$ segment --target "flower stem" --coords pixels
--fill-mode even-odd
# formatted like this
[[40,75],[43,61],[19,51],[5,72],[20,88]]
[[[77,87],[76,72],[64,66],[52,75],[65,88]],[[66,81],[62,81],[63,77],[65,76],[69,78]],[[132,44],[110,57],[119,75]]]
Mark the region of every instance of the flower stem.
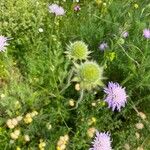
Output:
[[72,110],[77,109],[79,104],[82,100],[84,95],[84,90],[81,90],[80,92],[80,96],[77,102],[75,107],[69,110]]
[[60,91],[60,93],[64,92],[70,85],[72,76],[73,76],[74,71],[73,67],[70,71],[67,82],[66,86]]

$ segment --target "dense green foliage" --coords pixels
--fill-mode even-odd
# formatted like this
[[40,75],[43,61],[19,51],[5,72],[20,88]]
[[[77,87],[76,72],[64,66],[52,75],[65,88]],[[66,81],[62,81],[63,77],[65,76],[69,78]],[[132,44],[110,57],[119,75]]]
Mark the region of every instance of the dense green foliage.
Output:
[[[110,131],[112,140],[112,146],[114,150],[123,150],[125,145],[129,144],[131,150],[135,150],[139,147],[143,147],[144,150],[150,150],[150,59],[150,40],[143,37],[143,29],[150,28],[150,4],[149,0],[105,0],[101,4],[99,0],[82,0],[78,3],[82,9],[78,12],[74,12],[73,8],[77,3],[70,0],[56,2],[63,7],[66,12],[64,16],[55,16],[48,11],[48,5],[55,1],[49,0],[0,0],[0,34],[11,38],[8,42],[7,50],[4,52],[0,52],[0,144],[0,150],[13,150],[21,148],[21,150],[36,150],[40,148],[39,145],[41,139],[46,143],[45,150],[62,150],[57,148],[57,143],[60,136],[69,135],[69,140],[66,145],[68,150],[88,150],[93,140],[88,134],[88,130],[92,127],[102,132]],[[83,41],[87,44],[90,51],[93,51],[88,59],[97,62],[104,70],[104,77],[103,82],[105,87],[109,81],[117,82],[126,88],[128,98],[126,106],[119,112],[110,110],[104,100],[105,95],[101,86],[97,86],[92,89],[83,91],[76,88],[76,74],[74,70],[76,63],[80,64],[80,61],[72,61],[66,57],[67,45],[76,41]],[[11,129],[6,125],[7,121],[18,116],[24,117],[15,128]],[[29,124],[25,121],[25,115],[34,111],[38,113]],[[10,135],[17,128],[21,132],[18,139],[12,140]],[[99,44],[104,41],[108,43],[108,49],[103,52],[99,50]],[[76,103],[79,98],[83,98],[76,109],[72,109],[71,102]],[[121,38],[121,31],[128,31],[130,35],[126,38]],[[135,125],[140,122],[144,125],[144,129],[137,129]],[[30,141],[25,143],[23,135],[29,135]],[[146,119],[139,116],[139,112],[143,112],[146,116]],[[44,30],[40,33],[40,28]],[[140,134],[139,139],[136,134]]]

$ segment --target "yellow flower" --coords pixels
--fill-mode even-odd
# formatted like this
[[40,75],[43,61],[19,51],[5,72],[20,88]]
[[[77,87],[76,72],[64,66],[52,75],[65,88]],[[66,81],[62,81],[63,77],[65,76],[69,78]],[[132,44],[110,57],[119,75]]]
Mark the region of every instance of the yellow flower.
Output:
[[6,123],[8,127],[8,128],[12,129],[16,126],[14,126],[11,119],[8,119]]
[[71,99],[70,101],[69,99],[69,104],[70,106],[74,106],[75,104],[75,103],[73,99]]
[[18,129],[16,130],[10,134],[11,138],[14,140],[18,139],[18,138],[20,134],[20,130]]
[[136,3],[134,5],[135,10],[136,9],[140,6]]
[[25,142],[29,142],[30,140],[30,139],[29,135],[24,135],[24,138]]
[[16,150],[21,150],[21,148],[19,147],[17,147]]
[[31,114],[31,117],[35,117],[34,116],[38,115],[38,112],[34,110]]
[[76,83],[78,84],[75,84],[75,90],[79,91],[80,89],[80,84]]
[[4,98],[5,96],[5,94],[1,94],[1,98]]
[[97,130],[93,127],[92,127],[88,129],[87,134],[91,139],[94,135],[96,131]]
[[27,113],[24,119],[24,121],[27,125],[28,124],[32,122],[32,117],[30,113]]

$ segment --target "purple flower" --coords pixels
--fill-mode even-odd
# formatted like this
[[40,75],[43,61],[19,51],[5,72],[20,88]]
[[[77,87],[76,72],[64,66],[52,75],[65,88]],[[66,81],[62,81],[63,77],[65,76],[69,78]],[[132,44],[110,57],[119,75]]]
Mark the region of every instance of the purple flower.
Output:
[[7,50],[6,49],[6,46],[9,44],[7,42],[8,38],[1,35],[0,38],[0,52],[3,51]]
[[100,44],[99,48],[102,52],[103,51],[107,48],[108,48],[108,47],[107,43],[104,42]]
[[50,5],[49,6],[49,11],[50,13],[54,13],[56,16],[60,16],[65,14],[65,12],[63,8],[63,7],[60,6],[56,4],[52,4]]
[[150,38],[150,29],[144,29],[143,32],[143,36],[148,39]]
[[124,31],[123,33],[122,31],[122,36],[123,38],[127,38],[129,35],[130,34],[126,31]]
[[127,98],[128,96],[126,94],[125,88],[123,88],[117,83],[109,82],[108,85],[108,87],[104,88],[104,91],[107,95],[105,100],[108,104],[108,106],[110,109],[111,107],[114,112],[115,108],[119,111],[121,110],[121,107],[124,107],[126,102],[127,102]]
[[75,11],[77,12],[81,10],[81,7],[78,5],[77,4],[74,8],[74,12]]
[[111,143],[110,135],[107,133],[99,133],[97,130],[96,135],[96,136],[93,142],[91,143],[93,144],[92,148],[88,149],[91,150],[112,150]]

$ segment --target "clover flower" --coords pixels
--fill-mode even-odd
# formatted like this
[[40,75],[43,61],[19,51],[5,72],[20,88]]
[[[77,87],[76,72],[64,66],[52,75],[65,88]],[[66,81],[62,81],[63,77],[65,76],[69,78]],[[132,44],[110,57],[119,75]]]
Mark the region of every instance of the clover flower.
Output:
[[124,107],[126,102],[127,102],[127,98],[128,96],[126,94],[125,88],[123,88],[117,83],[109,82],[108,85],[108,87],[104,88],[104,91],[107,95],[105,100],[108,104],[109,109],[110,108],[112,108],[113,112],[116,108],[119,112],[121,109],[121,107]]
[[0,52],[2,52],[6,50],[6,46],[8,45],[7,40],[8,42],[8,38],[1,35],[0,38]]
[[76,69],[77,76],[76,76],[74,81],[80,82],[80,87],[81,89],[85,89],[89,90],[99,85],[99,86],[103,86],[102,79],[104,79],[102,75],[103,73],[103,68],[99,66],[96,62],[90,61],[86,61],[88,62],[85,62],[80,65],[76,65],[77,68]]
[[100,44],[99,47],[100,50],[103,51],[108,48],[108,44],[104,42]]
[[111,141],[110,134],[106,133],[99,133],[97,130],[96,132],[96,136],[93,142],[92,141],[92,145],[93,143],[92,148],[88,149],[91,150],[112,150],[111,143]]
[[90,56],[87,56],[91,53],[88,49],[88,47],[84,42],[80,41],[75,41],[74,43],[70,43],[70,45],[68,45],[67,50],[65,53],[66,53],[69,59],[71,59],[71,58],[75,60],[85,60]]
[[49,12],[52,13],[53,13],[57,16],[61,16],[65,14],[65,12],[64,8],[56,4],[53,4],[49,5],[48,9],[49,7]]
[[150,29],[144,29],[143,32],[143,36],[148,39],[150,39]]

